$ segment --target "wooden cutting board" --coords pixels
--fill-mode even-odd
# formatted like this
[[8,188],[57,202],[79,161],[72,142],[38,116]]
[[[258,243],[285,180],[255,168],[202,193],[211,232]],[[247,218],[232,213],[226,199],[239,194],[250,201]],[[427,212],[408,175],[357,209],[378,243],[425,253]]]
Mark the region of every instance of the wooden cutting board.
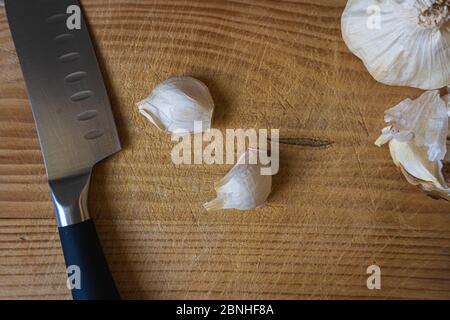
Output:
[[[387,86],[374,81],[359,60],[346,47],[340,35],[340,17],[346,1],[326,0],[281,1],[277,0],[221,0],[183,1],[82,0],[107,84],[124,150],[96,167],[92,181],[89,204],[92,216],[96,219],[102,243],[123,298],[152,299],[182,298],[199,299],[396,298],[450,298],[450,203],[429,198],[407,183],[392,162],[387,147],[379,148],[373,144],[383,126],[383,111],[406,98],[420,96],[421,90]],[[4,11],[0,10],[0,298],[67,299],[71,297],[65,286],[65,270],[44,169],[29,103]],[[219,179],[230,169],[230,165],[173,165],[169,154],[174,143],[139,114],[135,106],[156,84],[174,75],[191,75],[205,82],[211,90],[216,106],[213,126],[223,131],[227,128],[279,128],[284,142],[281,146],[281,170],[274,180],[273,192],[265,208],[247,212],[233,211],[206,212],[201,205],[214,197],[213,182]],[[381,268],[381,290],[368,290],[366,268],[375,264]]]

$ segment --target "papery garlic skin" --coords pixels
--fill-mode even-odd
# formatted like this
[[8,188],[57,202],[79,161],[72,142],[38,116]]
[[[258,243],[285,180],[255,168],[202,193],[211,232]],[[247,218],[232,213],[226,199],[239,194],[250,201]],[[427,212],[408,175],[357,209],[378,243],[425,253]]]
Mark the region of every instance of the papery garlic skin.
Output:
[[217,193],[217,197],[203,206],[209,211],[227,209],[250,210],[264,206],[265,203],[271,191],[272,183],[272,175],[262,175],[261,170],[262,166],[258,163],[254,163],[250,161],[251,157],[256,158],[258,150],[252,149],[248,149],[239,159],[235,166],[229,171],[225,177],[215,184],[215,189]]
[[[209,90],[205,84],[195,78],[184,76],[182,77],[173,77],[161,83],[151,92],[149,96],[137,104],[139,111],[161,130],[174,133],[195,133],[210,130],[214,107],[214,103]],[[195,122],[201,122],[202,126],[194,126]]]
[[341,22],[342,36],[349,49],[363,61],[370,74],[378,81],[390,85],[409,86],[427,90],[442,88],[450,83],[450,24],[448,14],[448,9],[444,3],[437,15],[433,10],[434,17],[424,16],[424,12],[430,9],[435,0],[349,0],[342,16]]
[[391,123],[391,125],[383,129],[381,135],[374,144],[379,146],[393,139],[400,141],[410,141],[418,147],[426,147],[428,158],[430,161],[443,160],[447,152],[446,144],[448,132],[448,114],[446,102],[439,96],[439,91],[427,91],[415,100],[407,99],[385,112],[385,121]]

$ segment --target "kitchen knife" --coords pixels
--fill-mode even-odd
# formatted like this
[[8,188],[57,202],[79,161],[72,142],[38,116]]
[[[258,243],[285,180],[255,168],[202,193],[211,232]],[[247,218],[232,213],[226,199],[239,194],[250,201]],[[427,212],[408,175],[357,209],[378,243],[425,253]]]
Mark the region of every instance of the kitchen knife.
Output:
[[[38,134],[56,214],[57,222],[66,265],[71,272],[72,295],[74,299],[116,299],[120,298],[106,260],[103,254],[94,224],[89,216],[87,205],[88,188],[92,169],[97,162],[121,150],[121,148],[106,90],[82,13],[75,10],[81,6],[77,0],[6,0],[5,5],[8,21],[24,77]],[[78,23],[67,23],[69,17]]]

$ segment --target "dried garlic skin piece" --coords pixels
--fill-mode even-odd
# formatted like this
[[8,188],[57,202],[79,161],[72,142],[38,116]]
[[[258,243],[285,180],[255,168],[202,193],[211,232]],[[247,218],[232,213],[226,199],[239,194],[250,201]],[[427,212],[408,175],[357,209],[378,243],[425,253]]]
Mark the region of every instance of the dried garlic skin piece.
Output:
[[217,197],[203,206],[209,211],[227,209],[250,210],[264,206],[265,203],[271,191],[272,183],[272,175],[261,175],[261,168],[264,168],[259,163],[255,164],[251,164],[249,160],[258,154],[258,150],[252,149],[248,149],[239,159],[236,164],[219,182],[215,183],[215,189],[217,193]]
[[[173,77],[157,85],[147,98],[137,103],[139,111],[161,130],[174,133],[186,132],[187,133],[195,133],[210,130],[214,107],[214,103],[209,90],[205,84],[195,78],[184,76],[182,77]],[[194,126],[195,122],[202,122],[201,130]]]
[[370,74],[378,81],[390,85],[407,86],[419,88],[426,90],[442,88],[450,83],[450,25],[447,4],[442,0],[438,10],[434,10],[434,0],[349,0],[341,18],[341,27],[343,39],[350,50],[363,61]]
[[441,98],[438,90],[424,92],[419,98],[413,100],[407,99],[385,112],[385,121],[392,124],[384,128],[381,135],[374,144],[379,146],[393,139],[400,141],[410,141],[418,147],[426,147],[428,158],[430,161],[443,160],[448,150],[446,146],[448,131],[448,116],[447,105],[444,99]]

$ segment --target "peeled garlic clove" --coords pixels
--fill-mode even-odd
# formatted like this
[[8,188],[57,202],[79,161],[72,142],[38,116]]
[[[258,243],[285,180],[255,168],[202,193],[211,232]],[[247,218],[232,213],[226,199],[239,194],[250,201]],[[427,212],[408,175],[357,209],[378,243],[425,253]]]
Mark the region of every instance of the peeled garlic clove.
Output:
[[349,0],[342,16],[341,23],[343,38],[349,49],[363,61],[367,69],[375,79],[385,84],[415,87],[428,90],[444,87],[450,83],[450,25],[446,0],[409,0],[405,1],[391,0]]
[[381,145],[393,139],[399,141],[411,141],[418,147],[425,147],[430,161],[443,160],[447,152],[446,142],[448,131],[448,115],[446,103],[439,95],[439,91],[428,91],[424,93],[416,100],[407,99],[385,112],[385,121],[391,123],[391,126],[384,128],[381,135],[374,144]]
[[447,185],[442,172],[443,166],[441,161],[430,161],[427,156],[427,152],[426,148],[416,146],[412,141],[405,142],[392,139],[389,143],[390,152],[394,163],[398,166],[409,183],[416,185],[424,191],[434,196],[450,200],[450,190]]
[[[208,88],[200,81],[191,77],[186,76],[171,78],[161,83],[153,90],[149,96],[137,104],[139,111],[161,130],[171,132],[178,132],[195,133],[209,130],[211,127],[211,123],[214,107],[214,103]],[[193,124],[197,122],[202,124],[200,128]]]
[[203,205],[208,211],[224,209],[230,209],[249,210],[261,207],[264,205],[271,191],[272,179],[272,175],[262,175],[261,170],[264,166],[249,160],[252,159],[257,159],[258,150],[252,149],[248,149],[239,159],[237,163],[225,177],[215,184],[215,189],[217,193],[217,197],[213,200]]

